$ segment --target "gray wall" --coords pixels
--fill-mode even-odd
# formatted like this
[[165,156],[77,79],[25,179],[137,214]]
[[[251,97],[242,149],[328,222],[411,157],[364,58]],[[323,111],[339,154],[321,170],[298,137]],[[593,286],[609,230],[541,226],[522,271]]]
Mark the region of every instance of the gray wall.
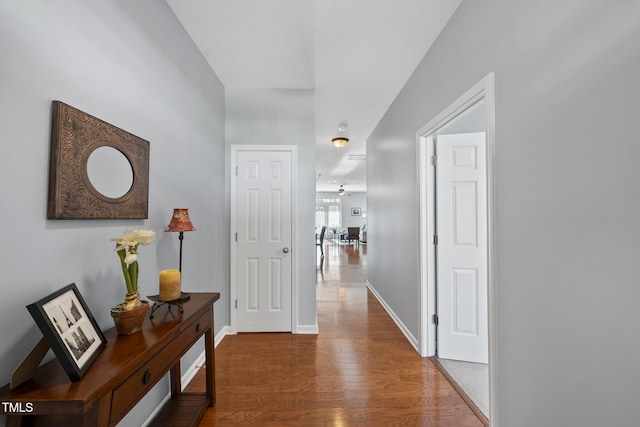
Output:
[[637,272],[640,234],[640,146],[638,142],[640,102],[640,3],[636,1],[544,1],[532,2],[497,0],[486,2],[464,1],[368,140],[369,281],[407,326],[418,336],[418,229],[416,132],[490,71],[495,72],[496,102],[496,138],[497,326],[498,422],[502,427],[579,426],[637,426],[637,397],[640,391],[640,333],[640,279]]
[[[216,333],[228,323],[228,220],[222,207],[225,199],[224,128],[224,88],[195,47],[166,3],[151,0],[93,1],[68,0],[60,1],[0,1],[0,138],[3,150],[0,160],[0,192],[2,196],[0,262],[3,278],[0,284],[0,382],[7,382],[11,373],[41,335],[25,306],[74,281],[102,329],[114,326],[108,309],[122,300],[126,289],[111,238],[130,228],[148,228],[157,232],[156,242],[140,250],[140,284],[143,295],[157,294],[159,269],[178,268],[178,241],[176,233],[164,233],[174,207],[188,207],[197,231],[184,234],[183,289],[190,291],[221,291],[222,299],[216,303]],[[46,220],[51,100],[61,100],[149,141],[150,147],[149,220]],[[169,391],[164,379],[122,424],[139,425]],[[182,361],[188,367],[203,349],[202,345]]]
[[[298,149],[298,161],[297,192],[298,208],[297,217],[299,229],[298,280],[298,325],[308,331],[317,328],[315,282],[315,234],[314,230],[315,192],[315,96],[314,90],[292,90],[228,89],[226,93],[226,135],[227,147],[226,162],[229,169],[230,145],[296,145]],[[227,188],[231,187],[228,175],[227,177]]]

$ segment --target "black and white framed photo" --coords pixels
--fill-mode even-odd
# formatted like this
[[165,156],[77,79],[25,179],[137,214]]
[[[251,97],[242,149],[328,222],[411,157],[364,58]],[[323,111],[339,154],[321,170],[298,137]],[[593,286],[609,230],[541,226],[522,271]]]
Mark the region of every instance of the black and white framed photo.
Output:
[[351,210],[351,215],[354,216],[360,216],[361,214],[361,208],[359,207],[352,207]]
[[71,380],[75,381],[80,379],[106,344],[106,339],[96,322],[74,283],[72,283],[34,303],[27,306],[28,310],[50,346]]

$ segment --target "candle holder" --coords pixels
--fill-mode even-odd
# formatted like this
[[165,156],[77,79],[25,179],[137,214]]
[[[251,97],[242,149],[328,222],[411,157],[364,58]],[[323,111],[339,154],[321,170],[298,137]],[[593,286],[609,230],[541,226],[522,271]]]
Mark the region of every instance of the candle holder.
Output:
[[179,313],[181,316],[184,312],[183,303],[191,298],[189,293],[181,292],[181,296],[175,300],[167,301],[163,301],[159,299],[159,295],[147,296],[150,300],[154,301],[150,315],[150,319],[154,319],[154,312],[159,308],[165,305],[169,307],[167,312],[170,313],[171,311],[171,307],[174,305],[178,306]]
[[156,310],[166,304],[169,308],[170,313],[172,305],[178,305],[180,315],[182,315],[184,311],[183,306],[183,301],[188,298],[188,294],[181,293],[181,275],[180,270],[172,269],[161,270],[159,274],[159,295],[149,296],[154,302],[149,319],[153,319]]

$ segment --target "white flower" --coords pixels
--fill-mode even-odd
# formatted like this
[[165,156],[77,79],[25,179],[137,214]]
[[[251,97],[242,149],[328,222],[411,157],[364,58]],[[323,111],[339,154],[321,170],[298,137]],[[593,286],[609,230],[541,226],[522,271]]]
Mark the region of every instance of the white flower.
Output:
[[131,264],[136,261],[137,261],[137,253],[133,252],[130,252],[125,256],[124,261],[127,266]]
[[116,250],[120,250],[124,249],[129,250],[129,248],[135,248],[139,245],[148,245],[153,242],[155,236],[155,232],[148,230],[129,230],[131,231],[126,231],[122,237],[114,238],[110,240],[118,243]]
[[110,240],[116,243],[116,251],[120,260],[127,290],[127,294],[137,292],[138,286],[138,247],[141,245],[148,245],[154,241],[155,234],[152,230],[131,230],[124,233],[122,237],[112,238]]
[[125,233],[124,238],[126,235],[126,240],[136,241],[138,245],[148,245],[153,242],[155,236],[155,232],[150,230],[144,230],[135,230],[129,231]]

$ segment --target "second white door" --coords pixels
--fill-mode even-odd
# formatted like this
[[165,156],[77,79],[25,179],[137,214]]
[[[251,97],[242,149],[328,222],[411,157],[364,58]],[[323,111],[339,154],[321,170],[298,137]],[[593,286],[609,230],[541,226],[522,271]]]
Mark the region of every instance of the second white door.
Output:
[[488,363],[488,340],[487,237],[487,202],[485,132],[437,136],[435,147],[437,160],[436,173],[436,224],[438,238],[437,253],[438,357],[480,363]]
[[236,165],[237,195],[236,194],[237,236],[236,274],[237,280],[237,332],[283,332],[292,330],[292,259],[291,255],[292,247],[292,153],[288,151],[241,151],[237,153]]

